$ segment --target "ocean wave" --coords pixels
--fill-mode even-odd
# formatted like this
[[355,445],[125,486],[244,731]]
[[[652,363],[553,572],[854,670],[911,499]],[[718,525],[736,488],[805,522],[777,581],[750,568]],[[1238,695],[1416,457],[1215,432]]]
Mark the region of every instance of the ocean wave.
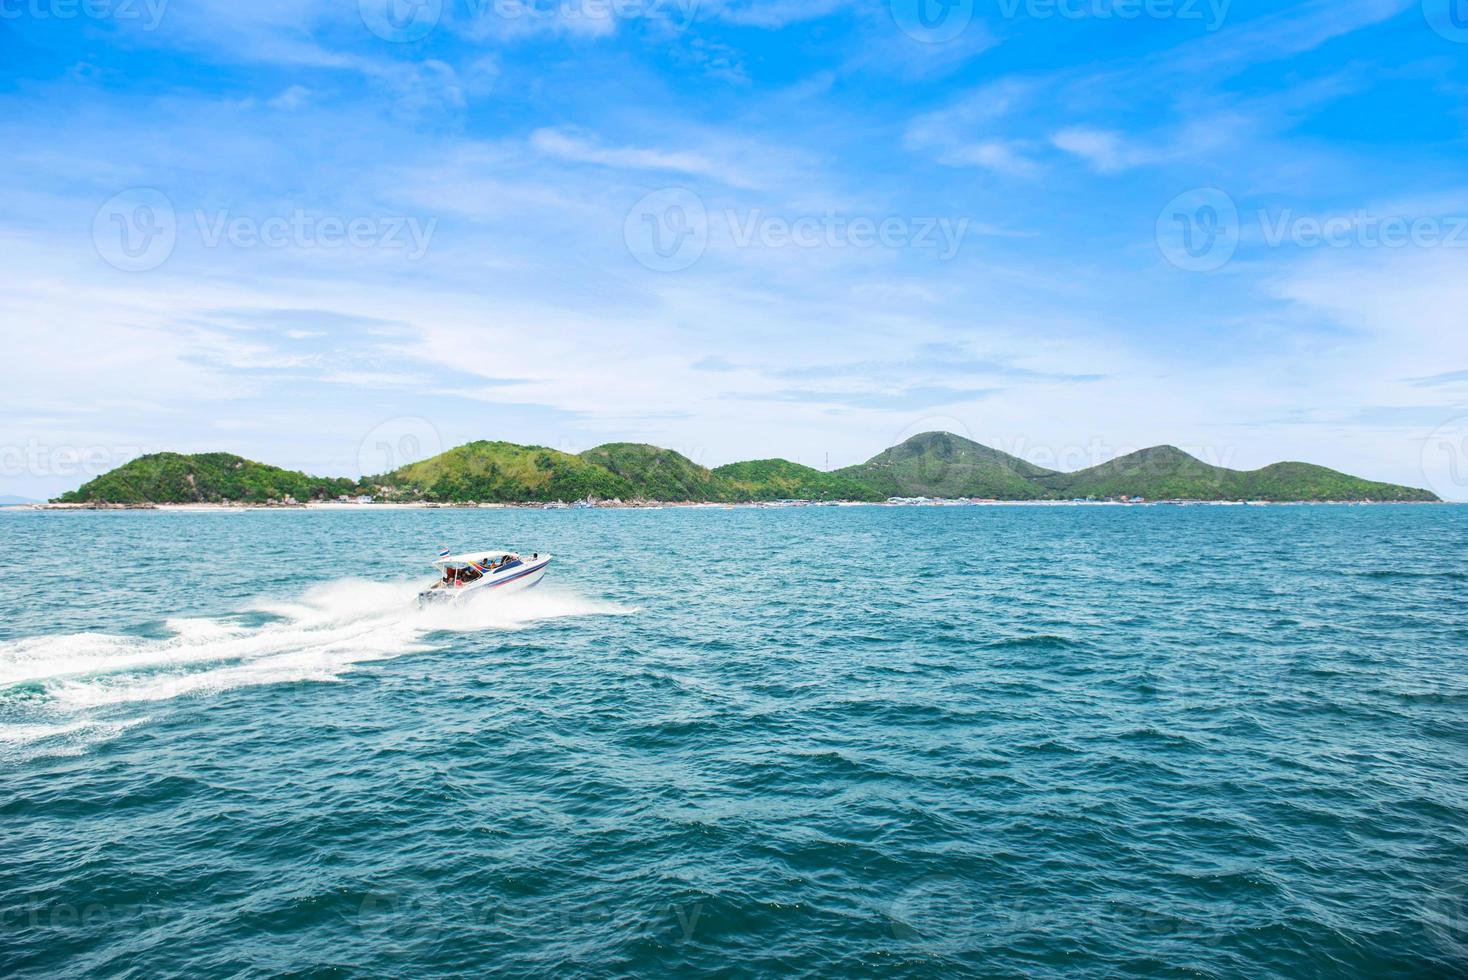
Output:
[[166,619],[163,638],[92,632],[36,636],[0,643],[0,708],[23,717],[0,726],[0,746],[13,746],[99,732],[102,723],[79,716],[43,723],[26,716],[42,711],[80,711],[114,705],[163,701],[267,684],[334,681],[357,665],[434,648],[437,634],[519,630],[550,620],[582,616],[628,615],[637,609],[589,599],[564,590],[544,588],[508,596],[490,596],[449,608],[418,609],[413,601],[418,585],[345,579],[319,584],[292,601],[264,598],[249,602],[236,615]]
[[1066,637],[1049,634],[1035,634],[1022,636],[1007,637],[984,644],[984,648],[989,650],[1028,649],[1051,651],[1065,651],[1082,649],[1084,644]]
[[122,721],[107,722],[95,719],[81,718],[63,722],[0,724],[0,754],[28,756],[57,756],[80,755],[90,746],[111,739],[149,719],[144,716]]
[[1468,580],[1468,573],[1449,569],[1416,570],[1396,569],[1375,569],[1351,573],[1362,578],[1382,580],[1394,580],[1439,579],[1447,581],[1461,581]]

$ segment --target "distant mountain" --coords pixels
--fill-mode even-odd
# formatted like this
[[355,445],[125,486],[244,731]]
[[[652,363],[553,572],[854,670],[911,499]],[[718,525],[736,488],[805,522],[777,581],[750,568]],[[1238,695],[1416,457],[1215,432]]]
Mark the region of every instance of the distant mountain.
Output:
[[39,503],[42,502],[31,498],[9,495],[0,495],[0,507],[13,506],[20,506]]
[[422,499],[441,502],[474,502],[569,501],[592,496],[605,499],[635,497],[638,491],[629,481],[594,462],[553,449],[495,441],[475,441],[385,474],[361,480],[366,492],[390,499]]
[[833,471],[838,475],[875,489],[884,497],[971,497],[1013,500],[1039,499],[1050,495],[1037,479],[1057,474],[1019,458],[947,432],[928,432],[914,436],[860,464]]
[[646,444],[626,443],[608,443],[578,454],[581,459],[600,466],[626,481],[635,491],[635,495],[650,500],[693,501],[723,500],[722,484],[711,471],[694,463],[686,457],[674,451]]
[[104,474],[57,498],[62,503],[108,502],[113,503],[189,503],[230,501],[257,502],[290,497],[303,501],[352,492],[354,480],[317,477],[264,464],[222,452],[189,455],[165,452],[142,456]]
[[1430,491],[1364,480],[1318,466],[1296,462],[1277,463],[1249,472],[1209,465],[1172,446],[1153,447],[1072,473],[1056,472],[947,432],[928,432],[910,438],[861,464],[826,473],[779,458],[739,462],[708,470],[674,451],[646,444],[608,443],[575,455],[548,448],[479,440],[381,475],[352,480],[309,476],[222,453],[188,455],[161,453],[138,458],[57,499],[64,502],[159,503],[230,501],[256,502],[287,497],[306,500],[365,492],[382,499],[451,502],[552,502],[587,498],[662,501],[764,501],[782,499],[877,501],[892,497],[984,498],[1010,500],[1141,497],[1149,500],[1392,501],[1436,501]]
[[1435,493],[1424,489],[1412,488],[1383,482],[1369,481],[1313,464],[1289,461],[1271,464],[1256,470],[1239,473],[1248,492],[1240,499],[1282,501],[1304,500],[1312,501],[1355,500],[1434,502],[1441,500]]
[[1305,501],[1356,500],[1401,501],[1432,501],[1438,498],[1428,491],[1364,480],[1315,465],[1295,462],[1281,462],[1251,471],[1238,471],[1208,464],[1172,446],[1160,446],[1135,452],[1087,469],[1069,473],[1052,473],[1036,481],[1059,497],[1088,497],[1103,499],[1125,496],[1150,499]]
[[836,473],[825,472],[786,460],[777,458],[733,463],[715,468],[712,472],[722,482],[725,499],[739,501],[799,500],[837,500],[880,501],[889,496],[870,486]]
[[1238,494],[1244,489],[1237,472],[1207,464],[1172,446],[1158,446],[1121,456],[1096,466],[1068,473],[1049,473],[1038,478],[1037,482],[1056,496],[1105,498],[1140,496],[1149,499],[1245,499]]

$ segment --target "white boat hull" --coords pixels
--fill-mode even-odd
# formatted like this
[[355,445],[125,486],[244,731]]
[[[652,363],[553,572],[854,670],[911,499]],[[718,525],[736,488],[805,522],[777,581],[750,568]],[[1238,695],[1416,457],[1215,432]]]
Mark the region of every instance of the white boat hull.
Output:
[[543,578],[551,559],[551,555],[541,555],[533,559],[524,559],[520,565],[506,569],[498,570],[466,585],[432,587],[419,593],[418,603],[420,607],[466,601],[472,597],[477,598],[488,594],[505,595],[524,591],[537,585]]

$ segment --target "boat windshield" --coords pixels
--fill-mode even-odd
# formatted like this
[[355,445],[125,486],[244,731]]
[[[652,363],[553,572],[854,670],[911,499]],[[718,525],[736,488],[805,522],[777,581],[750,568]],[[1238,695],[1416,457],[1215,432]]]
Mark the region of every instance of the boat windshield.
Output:
[[443,556],[435,564],[439,566],[442,572],[441,584],[451,584],[472,581],[507,568],[514,568],[525,564],[518,553],[510,552],[497,552],[473,557],[466,555],[451,557]]

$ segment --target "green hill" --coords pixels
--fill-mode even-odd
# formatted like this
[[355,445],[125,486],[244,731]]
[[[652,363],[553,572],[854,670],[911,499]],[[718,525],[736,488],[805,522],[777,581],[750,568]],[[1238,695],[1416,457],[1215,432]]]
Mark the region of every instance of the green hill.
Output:
[[551,502],[586,498],[662,501],[883,500],[889,497],[975,497],[1012,500],[1141,497],[1151,500],[1390,501],[1437,501],[1430,491],[1364,480],[1311,464],[1285,461],[1247,472],[1209,465],[1172,446],[1152,447],[1071,474],[1053,471],[949,433],[929,432],[911,438],[861,464],[827,473],[781,459],[747,460],[708,470],[674,451],[637,443],[608,443],[574,456],[551,448],[478,440],[385,474],[356,481],[308,476],[223,453],[194,454],[160,453],[135,459],[58,498],[58,502],[171,503],[318,499],[356,491],[386,499],[449,502]]
[[1440,500],[1437,495],[1427,490],[1361,479],[1317,465],[1300,462],[1280,462],[1255,470],[1238,473],[1244,480],[1248,492],[1242,499],[1282,501],[1308,500],[1313,501],[1355,500],[1432,502]]
[[626,443],[608,443],[580,453],[579,458],[602,467],[627,482],[636,496],[649,500],[664,501],[707,501],[723,499],[722,486],[711,471],[694,463],[677,452],[646,444]]
[[1018,500],[1037,499],[1050,495],[1036,480],[1054,472],[948,432],[929,432],[916,435],[861,464],[837,470],[835,474],[872,488],[883,497],[972,497]]
[[129,504],[150,503],[257,502],[292,497],[302,501],[336,496],[354,490],[355,480],[320,478],[252,461],[229,453],[184,454],[165,452],[142,456],[104,474],[57,498],[58,503],[104,502]]
[[1052,473],[1039,478],[1038,482],[1057,497],[1094,497],[1100,499],[1128,496],[1139,496],[1151,499],[1237,500],[1245,487],[1235,471],[1207,464],[1172,446],[1158,446],[1128,454],[1089,468],[1068,473]]
[[1315,465],[1292,462],[1277,463],[1252,471],[1241,471],[1210,465],[1172,446],[1160,446],[1135,452],[1084,470],[1042,477],[1037,481],[1058,496],[1108,498],[1137,495],[1148,499],[1305,501],[1354,500],[1405,501],[1430,501],[1438,499],[1428,491],[1364,480]]
[[376,494],[391,499],[422,499],[441,502],[474,502],[569,501],[591,496],[605,499],[634,497],[637,491],[627,481],[594,462],[553,449],[495,441],[475,441],[377,477],[364,478],[362,482]]
[[846,500],[881,501],[887,496],[872,487],[836,473],[828,473],[782,459],[766,459],[728,464],[713,469],[714,476],[723,482],[725,498],[732,501],[806,500]]

